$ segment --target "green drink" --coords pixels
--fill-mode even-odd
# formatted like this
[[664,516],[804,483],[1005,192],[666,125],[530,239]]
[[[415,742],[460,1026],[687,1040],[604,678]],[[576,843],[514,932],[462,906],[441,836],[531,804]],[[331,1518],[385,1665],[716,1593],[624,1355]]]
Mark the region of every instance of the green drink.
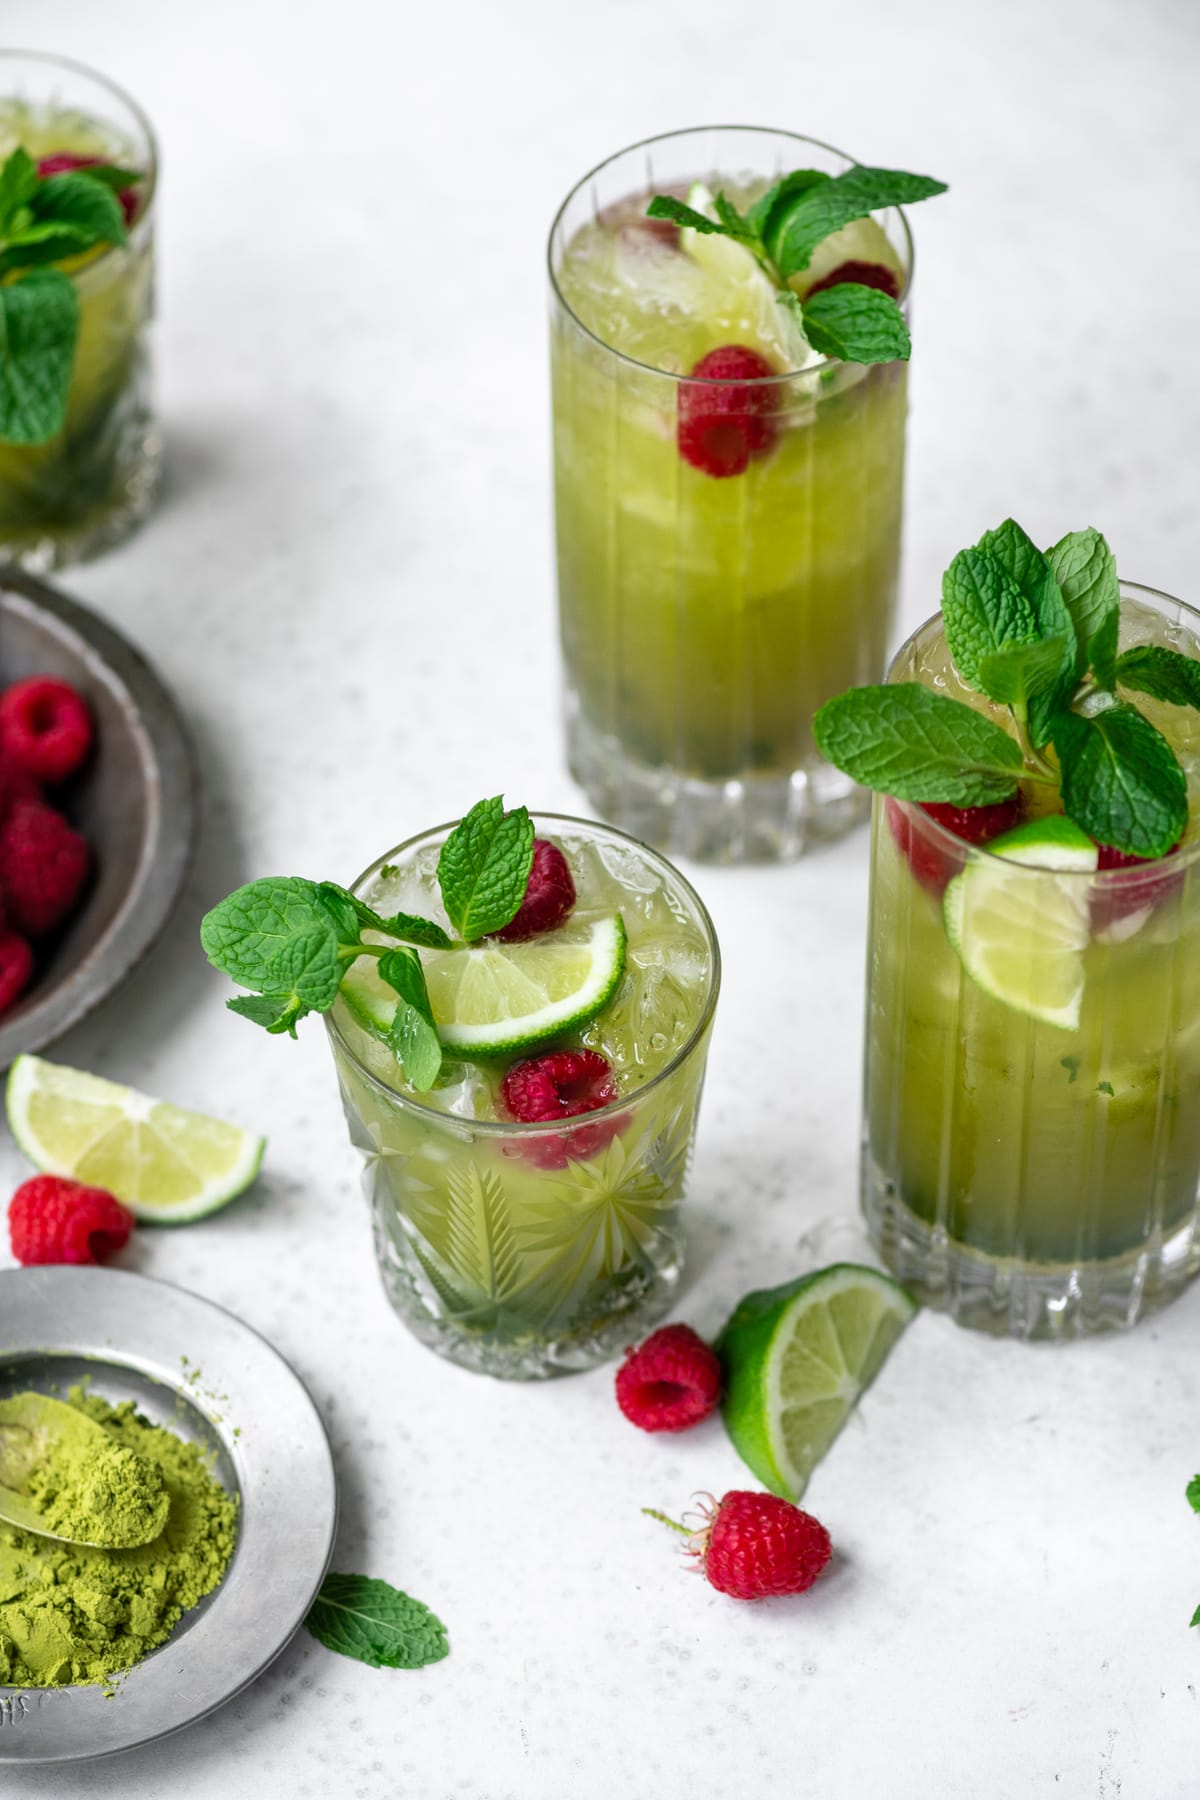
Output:
[[[892,1270],[930,1303],[945,1306],[963,1323],[1014,1335],[1059,1337],[1128,1323],[1170,1297],[1200,1268],[1197,1204],[1200,1175],[1200,712],[1178,698],[1200,675],[1184,675],[1173,703],[1141,689],[1138,661],[1163,653],[1193,666],[1200,658],[1200,617],[1162,594],[1121,584],[1115,685],[1084,679],[1076,705],[1092,733],[1133,704],[1177,758],[1185,824],[1165,856],[1136,856],[1097,845],[1062,813],[1064,795],[1077,811],[1098,804],[1074,783],[1075,728],[1056,727],[1056,757],[1028,756],[1012,798],[964,809],[877,796],[873,822],[865,1080],[863,1203],[874,1241]],[[1010,730],[1013,718],[960,678],[939,616],[929,622],[899,651],[888,680],[919,685]],[[1130,763],[1119,771],[1144,819],[1153,802]],[[1083,771],[1094,790],[1107,780],[1101,764]],[[1138,728],[1139,757],[1154,740]]]
[[[651,195],[662,190],[708,207],[717,188],[745,215],[781,172],[803,163],[832,176],[853,166],[827,147],[783,134],[727,130],[678,133],[618,155],[588,176],[566,200],[551,234],[553,392],[558,571],[570,766],[596,808],[637,834],[699,858],[736,861],[793,855],[848,828],[862,813],[862,793],[819,755],[810,725],[817,706],[848,684],[877,678],[884,665],[898,582],[907,399],[904,360],[864,364],[817,355],[744,245],[645,217]],[[840,267],[905,300],[912,247],[904,217],[894,209],[850,223],[821,245],[788,286],[806,296]],[[731,442],[696,446],[697,415],[715,409],[730,415]],[[737,422],[748,424],[743,454],[736,439]]]
[[[120,540],[144,518],[158,493],[162,447],[152,412],[149,334],[153,305],[153,228],[156,151],[149,125],[134,103],[98,75],[57,58],[8,53],[0,56],[0,163],[20,146],[45,177],[110,163],[139,177],[119,195],[127,231],[126,242],[100,245],[47,263],[72,279],[78,302],[78,333],[62,425],[37,442],[0,438],[0,549],[26,566],[40,571],[94,554]],[[7,253],[0,280],[9,283],[25,272],[15,251]]]

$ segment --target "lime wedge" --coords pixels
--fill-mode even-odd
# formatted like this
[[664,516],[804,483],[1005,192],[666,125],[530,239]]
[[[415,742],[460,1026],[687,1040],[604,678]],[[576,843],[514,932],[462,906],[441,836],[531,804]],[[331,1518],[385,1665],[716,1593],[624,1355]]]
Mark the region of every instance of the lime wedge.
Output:
[[[745,332],[755,338],[766,354],[775,356],[781,371],[800,371],[821,358],[808,345],[792,314],[779,305],[778,290],[746,246],[725,235],[683,227],[680,232],[680,248],[721,285],[721,309],[739,322]],[[704,184],[697,183],[689,190],[686,203],[695,211],[716,219],[715,197]]]
[[995,999],[1035,1019],[1070,1030],[1078,1029],[1084,984],[1083,953],[1090,939],[1090,885],[1078,877],[1097,868],[1098,849],[1091,839],[1064,816],[1055,815],[1021,825],[988,844],[989,856],[973,859],[948,885],[944,899],[945,928],[950,941],[972,980]]
[[258,1174],[266,1141],[225,1122],[175,1106],[91,1074],[25,1054],[15,1059],[5,1088],[8,1123],[20,1150],[43,1172],[64,1176],[110,1191],[143,1223],[184,1224],[215,1212],[245,1191]]
[[724,1419],[733,1446],[761,1482],[774,1493],[796,1502],[802,1494],[812,1471],[837,1436],[858,1399],[877,1374],[893,1344],[918,1310],[907,1290],[872,1268],[840,1263],[774,1289],[750,1293],[738,1305],[715,1344],[726,1376]]
[[[433,1014],[443,1045],[466,1057],[483,1057],[527,1050],[586,1023],[607,1005],[621,980],[625,958],[625,928],[619,915],[611,914],[584,923],[570,923],[542,936],[511,944],[489,939],[474,947],[424,953],[422,959]],[[341,996],[358,1022],[376,1035],[387,1036],[395,1013],[395,993],[379,980],[375,958],[359,957],[342,984]]]

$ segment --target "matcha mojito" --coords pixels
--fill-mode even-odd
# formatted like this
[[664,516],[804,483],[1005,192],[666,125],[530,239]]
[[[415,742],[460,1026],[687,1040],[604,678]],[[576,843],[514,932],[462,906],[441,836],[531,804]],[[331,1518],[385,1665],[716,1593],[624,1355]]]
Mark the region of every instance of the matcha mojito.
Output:
[[162,450],[152,411],[149,335],[153,306],[153,207],[157,160],[151,129],[135,104],[98,75],[54,57],[0,53],[0,551],[34,569],[46,569],[93,554],[123,537],[145,516],[157,494]]
[[1200,1128],[1200,616],[1167,597],[1117,581],[1112,555],[1097,532],[1070,533],[1043,556],[1011,520],[956,559],[946,577],[943,612],[914,635],[895,659],[887,687],[854,691],[823,709],[817,728],[828,754],[878,790],[873,827],[865,1085],[864,1206],[877,1247],[903,1281],[968,1324],[1023,1336],[1065,1336],[1132,1322],[1197,1272]]
[[896,597],[903,491],[911,240],[900,206],[942,191],[942,183],[899,171],[864,168],[811,140],[756,129],[672,133],[609,159],[570,193],[551,231],[553,410],[558,579],[571,769],[596,807],[640,836],[704,859],[743,860],[795,855],[861,817],[862,793],[822,758],[811,734],[814,710],[843,686],[882,674]]
[[[286,1030],[307,1010],[324,1010],[351,1136],[364,1157],[380,1272],[391,1302],[418,1337],[454,1361],[495,1376],[534,1377],[588,1367],[621,1349],[670,1304],[683,1262],[679,1217],[719,979],[718,951],[709,918],[689,885],[655,853],[602,826],[504,808],[498,800],[480,803],[456,828],[429,832],[387,854],[346,891],[328,883],[256,883],[232,896],[205,921],[203,940],[211,959],[239,982],[262,991],[230,1004],[274,1030]],[[298,969],[279,940],[320,939],[323,974]]]

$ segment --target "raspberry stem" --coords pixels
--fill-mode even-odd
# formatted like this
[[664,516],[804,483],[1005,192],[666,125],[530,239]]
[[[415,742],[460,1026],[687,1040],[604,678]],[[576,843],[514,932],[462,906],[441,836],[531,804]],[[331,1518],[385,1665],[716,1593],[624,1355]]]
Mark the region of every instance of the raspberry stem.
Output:
[[692,1531],[683,1524],[672,1519],[664,1513],[652,1508],[643,1507],[641,1511],[646,1515],[670,1527],[681,1534],[689,1537],[693,1536]]

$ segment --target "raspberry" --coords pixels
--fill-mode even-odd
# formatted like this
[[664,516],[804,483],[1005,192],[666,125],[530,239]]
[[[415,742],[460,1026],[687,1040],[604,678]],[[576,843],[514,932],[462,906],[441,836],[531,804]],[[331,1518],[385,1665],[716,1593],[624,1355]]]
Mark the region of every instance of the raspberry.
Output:
[[89,851],[84,840],[61,815],[41,801],[16,802],[0,830],[0,887],[10,920],[19,932],[36,938],[55,929],[70,913],[84,888],[89,866]]
[[33,956],[29,944],[14,931],[0,925],[0,1016],[7,1012],[28,984],[33,969]]
[[688,1550],[697,1560],[711,1586],[737,1599],[754,1600],[800,1593],[811,1587],[828,1563],[833,1549],[828,1532],[816,1518],[775,1494],[735,1489],[716,1502],[709,1495],[701,1509],[702,1524],[693,1530],[652,1509],[643,1509],[689,1538]]
[[852,283],[873,288],[885,293],[895,300],[899,299],[901,288],[900,280],[895,271],[884,265],[858,261],[849,261],[839,266],[813,284],[807,293],[806,299],[821,291],[843,283]]
[[[37,175],[42,178],[89,168],[104,160],[98,157],[84,156],[67,152],[58,152],[39,159],[37,166]],[[126,226],[131,224],[138,207],[138,195],[134,187],[119,190],[117,197],[123,213]]]
[[[1113,933],[1118,937],[1131,934],[1136,916],[1156,905],[1179,887],[1185,872],[1166,863],[1181,848],[1178,842],[1159,858],[1142,858],[1102,844],[1098,845],[1098,871],[1117,870],[1138,870],[1142,873],[1120,881],[1096,886],[1091,894],[1090,919],[1092,931]],[[1131,922],[1124,935],[1119,928],[1125,919]]]
[[[940,896],[960,865],[928,834],[913,826],[912,803],[903,803],[889,797],[885,804],[887,822],[898,848],[905,857],[916,880],[935,896]],[[944,828],[968,844],[981,846],[1014,827],[1020,819],[1023,807],[1022,797],[1018,794],[1007,800],[989,805],[961,808],[945,803],[922,803],[920,809]]]
[[524,897],[514,918],[495,935],[505,942],[517,942],[557,927],[567,917],[575,903],[576,891],[566,858],[558,847],[547,840],[534,839],[533,862]]
[[680,455],[689,463],[712,477],[723,478],[743,474],[753,457],[765,454],[774,444],[776,398],[775,385],[755,385],[776,372],[758,352],[743,346],[729,345],[712,350],[698,361],[690,374],[700,380],[684,380],[679,388],[677,438]]
[[7,817],[17,801],[39,801],[42,797],[42,790],[36,778],[16,759],[0,750],[0,824]]
[[86,703],[74,688],[62,681],[49,676],[34,676],[15,683],[0,695],[0,748],[38,780],[54,785],[64,780],[79,768],[92,746],[92,724]]
[[[502,1105],[512,1119],[526,1124],[581,1115],[608,1105],[618,1097],[609,1062],[591,1049],[557,1052],[519,1062],[504,1076],[500,1091]],[[580,1128],[565,1134],[532,1138],[522,1145],[522,1153],[544,1168],[564,1168],[569,1161],[585,1160],[608,1145],[619,1126],[619,1121],[607,1121],[602,1125]]]
[[125,1246],[134,1224],[133,1215],[109,1192],[57,1176],[39,1175],[24,1181],[13,1194],[8,1211],[11,1246],[17,1261],[26,1266],[38,1264],[95,1264]]
[[676,1324],[657,1330],[638,1347],[630,1350],[615,1379],[616,1396],[621,1412],[635,1425],[648,1432],[685,1430],[710,1414],[720,1401],[722,1371],[716,1354],[688,1325]]

